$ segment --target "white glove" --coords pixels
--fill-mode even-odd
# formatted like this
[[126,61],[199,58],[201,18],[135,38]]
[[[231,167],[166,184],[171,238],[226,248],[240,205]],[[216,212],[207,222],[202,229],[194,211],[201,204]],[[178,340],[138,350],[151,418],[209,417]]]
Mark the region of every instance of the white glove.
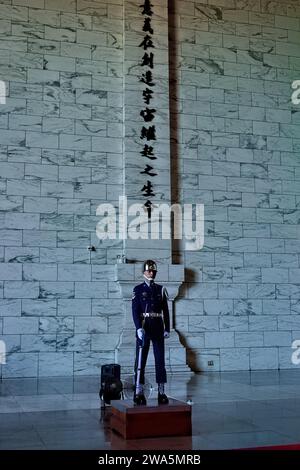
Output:
[[166,338],[166,339],[170,337],[170,333],[168,331],[164,331],[164,338]]
[[138,329],[137,330],[137,334],[138,338],[142,341],[144,337],[144,329],[140,328]]

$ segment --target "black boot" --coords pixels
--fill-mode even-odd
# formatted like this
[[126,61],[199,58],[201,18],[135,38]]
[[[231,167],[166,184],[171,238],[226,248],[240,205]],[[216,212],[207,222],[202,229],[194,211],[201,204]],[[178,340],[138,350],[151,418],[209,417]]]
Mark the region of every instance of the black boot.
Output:
[[167,395],[164,393],[158,393],[158,403],[159,405],[164,404],[168,404],[169,402]]
[[139,394],[134,393],[134,397],[133,400],[136,405],[146,405],[147,403],[145,396],[143,393],[139,393]]

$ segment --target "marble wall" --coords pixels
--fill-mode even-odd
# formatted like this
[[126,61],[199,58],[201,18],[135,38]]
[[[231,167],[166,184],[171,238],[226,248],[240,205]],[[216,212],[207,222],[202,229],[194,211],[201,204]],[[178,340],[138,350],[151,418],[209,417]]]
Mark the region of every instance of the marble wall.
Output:
[[196,369],[213,370],[271,369],[297,367],[291,363],[292,341],[300,336],[300,271],[299,267],[300,233],[300,107],[291,103],[292,81],[300,79],[300,1],[236,0],[180,1],[172,2],[171,25],[171,73],[176,98],[171,103],[172,140],[176,166],[181,173],[174,191],[183,202],[202,202],[205,206],[205,243],[201,252],[186,252],[179,246],[176,258],[187,268],[187,282],[180,299],[176,304],[176,326],[186,340],[189,351],[189,359]]
[[[183,203],[196,202],[205,204],[205,243],[202,251],[187,251],[180,243],[173,247],[173,262],[185,264],[186,281],[175,304],[175,325],[187,346],[189,364],[197,370],[227,370],[291,368],[292,340],[300,338],[300,105],[291,105],[291,81],[300,79],[300,4],[294,0],[169,0],[169,21],[170,89],[161,81],[162,95],[159,117],[162,126],[170,95],[172,199]],[[131,69],[124,71],[124,30],[136,31],[136,24],[124,16],[124,0],[0,0],[0,78],[7,86],[6,104],[0,104],[0,336],[7,348],[7,364],[0,366],[2,377],[24,377],[98,374],[101,364],[113,362],[124,317],[124,303],[115,280],[115,264],[123,249],[120,241],[100,242],[95,235],[96,207],[103,201],[116,202],[123,189],[124,77]],[[127,57],[136,54],[136,43],[131,44],[129,34]],[[163,77],[168,77],[167,62],[158,69]],[[88,245],[96,245],[96,252],[87,251]],[[126,86],[134,89],[133,81],[127,79]],[[125,1],[129,10],[137,3]]]
[[[14,0],[0,2],[0,79],[6,83],[6,104],[0,104],[0,337],[6,343],[7,363],[2,368],[2,377],[77,375],[98,374],[102,363],[114,362],[114,353],[123,319],[123,307],[118,288],[114,281],[114,264],[121,249],[120,243],[101,244],[95,235],[96,207],[105,200],[115,201],[122,188],[123,76],[123,0]],[[94,244],[98,250],[92,253],[86,248]]]

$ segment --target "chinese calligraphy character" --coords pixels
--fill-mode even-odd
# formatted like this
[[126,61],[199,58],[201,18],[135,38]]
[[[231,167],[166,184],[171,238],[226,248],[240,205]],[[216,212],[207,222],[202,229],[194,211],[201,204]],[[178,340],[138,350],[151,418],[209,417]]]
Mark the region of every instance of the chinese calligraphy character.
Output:
[[145,0],[144,4],[139,6],[142,8],[143,8],[143,10],[142,14],[145,15],[152,16],[153,12],[152,13],[151,7],[153,6],[150,2],[150,0]]
[[152,98],[153,100],[153,91],[147,88],[145,88],[147,89],[143,91],[143,97],[145,104],[149,105]]
[[146,50],[149,48],[155,48],[155,47],[150,36],[148,35],[146,35],[143,40],[139,45],[139,47],[143,47],[145,51]]
[[152,177],[157,175],[158,174],[150,171],[153,170],[153,167],[147,164],[144,170],[139,173],[144,174],[146,174]]
[[157,159],[157,158],[153,153],[153,147],[146,144],[145,144],[144,148],[140,153],[141,155],[150,159],[151,160]]
[[141,139],[145,139],[145,137],[148,141],[151,140],[156,140],[156,135],[155,126],[150,126],[148,129],[143,126],[141,132]]
[[150,71],[145,72],[147,73],[142,74],[140,81],[146,84],[151,87],[155,86],[154,82],[152,80],[152,72]]
[[150,200],[147,200],[145,204],[144,205],[145,209],[146,208],[148,215],[148,219],[152,218],[151,217],[151,212],[153,205]]
[[147,106],[146,109],[142,110],[140,113],[140,114],[143,118],[145,122],[150,122],[155,118],[154,113],[157,111],[154,109],[149,109]]
[[155,193],[153,191],[153,187],[152,183],[148,180],[147,179],[147,184],[143,186],[144,187],[140,190],[145,192],[145,194],[142,194],[147,197],[151,196],[155,196]]
[[154,57],[153,53],[150,53],[150,55],[146,52],[143,57],[142,60],[141,66],[148,66],[153,69],[153,61]]
[[151,26],[151,18],[145,18],[144,22],[143,31],[145,32],[149,32],[151,34],[155,33],[154,32]]

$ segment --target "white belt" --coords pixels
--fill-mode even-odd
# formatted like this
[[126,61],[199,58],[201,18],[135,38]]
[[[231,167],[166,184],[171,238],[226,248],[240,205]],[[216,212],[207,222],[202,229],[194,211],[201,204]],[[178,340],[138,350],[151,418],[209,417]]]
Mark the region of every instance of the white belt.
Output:
[[144,316],[142,317],[148,317],[152,318],[159,317],[163,317],[163,313],[156,313],[152,312],[149,312],[141,314]]

